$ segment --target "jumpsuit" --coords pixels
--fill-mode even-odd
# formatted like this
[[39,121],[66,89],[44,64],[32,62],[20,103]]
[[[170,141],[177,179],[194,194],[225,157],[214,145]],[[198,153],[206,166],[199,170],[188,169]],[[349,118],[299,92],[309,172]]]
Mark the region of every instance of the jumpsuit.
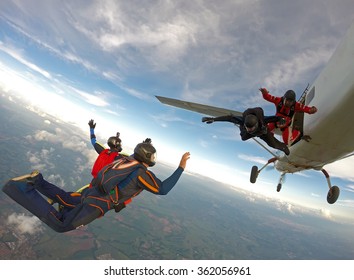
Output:
[[[310,114],[311,107],[302,104],[297,102],[291,107],[284,106],[284,97],[277,97],[265,92],[261,92],[264,99],[275,104],[276,108],[276,116],[279,116],[285,119],[285,126],[281,127],[283,142],[286,144],[295,142],[300,137],[301,133],[299,130],[294,128],[290,131],[290,126],[292,122],[292,118],[296,112],[302,112]],[[276,123],[268,123],[268,129],[272,132],[278,127]],[[291,132],[291,138],[289,136]]]
[[[282,151],[289,155],[289,150],[286,144],[283,143],[273,136],[275,135],[269,131],[266,125],[276,122],[280,120],[280,118],[276,116],[264,116],[263,108],[258,107],[253,108],[249,108],[244,111],[242,117],[240,116],[229,115],[217,117],[213,118],[214,121],[226,121],[231,122],[239,126],[241,139],[244,141],[254,137],[258,137],[265,141],[269,146]],[[251,113],[257,117],[259,122],[258,125],[258,129],[252,133],[248,133],[244,125],[244,121],[245,117]]]
[[[36,216],[54,230],[58,232],[67,232],[88,224],[94,220],[101,217],[107,212],[113,209],[119,209],[124,202],[136,196],[145,190],[157,195],[166,195],[176,184],[184,170],[182,167],[178,167],[172,174],[172,175],[163,181],[159,179],[141,163],[130,157],[124,157],[103,168],[91,182],[93,188],[86,188],[81,194],[73,192],[68,192],[45,180],[41,173],[34,177],[33,182],[27,180],[16,181],[15,179],[9,180],[3,188],[5,193]],[[61,211],[56,210],[43,196],[49,198],[63,206]]]

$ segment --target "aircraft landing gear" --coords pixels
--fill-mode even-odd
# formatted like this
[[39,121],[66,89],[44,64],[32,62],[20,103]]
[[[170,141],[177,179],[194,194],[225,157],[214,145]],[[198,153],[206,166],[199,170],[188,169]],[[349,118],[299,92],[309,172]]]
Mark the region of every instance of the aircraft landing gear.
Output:
[[327,202],[330,204],[334,204],[336,202],[338,198],[340,193],[340,189],[336,186],[331,186],[331,184],[330,177],[328,173],[325,169],[321,169],[322,173],[325,175],[329,188],[329,190],[327,196]]
[[276,161],[279,158],[275,157],[272,157],[274,158],[269,159],[267,163],[266,163],[259,171],[257,166],[253,166],[251,170],[250,179],[250,180],[251,183],[255,183],[260,172],[271,163]]
[[255,183],[259,173],[258,168],[257,166],[253,166],[251,170],[250,181],[251,183]]
[[279,180],[277,187],[277,192],[281,192],[280,191],[282,187],[282,184],[284,179],[285,173],[282,173]]

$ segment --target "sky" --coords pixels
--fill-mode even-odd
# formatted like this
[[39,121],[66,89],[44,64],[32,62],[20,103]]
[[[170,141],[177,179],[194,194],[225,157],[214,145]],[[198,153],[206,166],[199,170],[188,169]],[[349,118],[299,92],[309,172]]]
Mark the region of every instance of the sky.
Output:
[[348,29],[354,20],[354,2],[350,0],[317,0],[283,1],[279,0],[189,1],[85,1],[5,0],[0,2],[0,87],[6,98],[26,100],[29,105],[56,116],[58,120],[76,125],[88,134],[88,120],[96,120],[96,135],[103,144],[108,137],[120,131],[125,152],[130,153],[138,142],[150,136],[157,150],[158,160],[177,166],[183,153],[189,151],[191,155],[186,171],[202,174],[223,182],[285,201],[299,203],[321,210],[328,218],[338,213],[352,214],[354,207],[354,176],[352,170],[354,159],[348,159],[326,166],[333,184],[340,186],[341,194],[335,205],[328,205],[326,199],[328,187],[322,172],[310,171],[288,175],[280,193],[275,192],[279,174],[270,167],[260,174],[255,185],[248,182],[252,165],[262,166],[272,156],[251,140],[244,142],[240,140],[238,128],[229,123],[203,124],[199,114],[167,106],[158,102],[154,95],[164,96],[241,111],[249,107],[263,106],[266,115],[274,114],[275,106],[263,100],[258,89],[265,86],[273,95],[280,96],[288,89],[294,89],[299,96],[308,84],[312,83],[324,67]]

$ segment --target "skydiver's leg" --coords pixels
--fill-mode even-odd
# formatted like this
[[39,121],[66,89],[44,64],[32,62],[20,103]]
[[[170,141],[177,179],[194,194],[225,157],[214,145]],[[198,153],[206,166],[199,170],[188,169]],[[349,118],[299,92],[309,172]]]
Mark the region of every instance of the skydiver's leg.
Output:
[[267,126],[268,130],[273,133],[273,132],[275,128],[275,123],[268,123]]
[[45,196],[58,203],[67,207],[73,208],[74,207],[81,202],[81,196],[75,196],[74,197],[73,192],[67,192],[53,184],[49,182],[44,179],[41,173],[40,172],[33,182],[33,186],[41,193]]
[[47,224],[54,230],[58,232],[65,232],[73,230],[90,223],[101,216],[102,216],[102,212],[97,208],[85,203],[83,203],[78,205],[73,209],[68,212],[62,217],[62,221],[59,221],[50,216],[48,218]]
[[282,151],[287,155],[291,154],[290,153],[289,149],[286,144],[280,141],[276,138],[274,136],[269,130],[267,133],[267,134],[260,136],[261,139],[266,142],[269,146]]
[[55,208],[47,202],[45,198],[34,188],[34,186],[24,181],[17,181],[9,180],[3,188],[3,191],[14,200],[40,219],[44,222],[46,222],[46,217],[49,215],[56,220],[61,219],[61,214],[57,212]]
[[292,129],[291,145],[292,145],[299,141],[300,140],[301,132],[298,130],[294,128],[295,129]]
[[288,145],[289,135],[289,127],[286,127],[282,132],[282,136],[283,142],[287,145]]

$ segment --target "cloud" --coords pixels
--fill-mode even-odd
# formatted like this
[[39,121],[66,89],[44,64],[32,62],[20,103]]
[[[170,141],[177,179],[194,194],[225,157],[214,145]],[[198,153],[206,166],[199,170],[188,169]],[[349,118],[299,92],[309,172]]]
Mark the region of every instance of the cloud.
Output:
[[[354,8],[349,0],[341,0],[335,5],[329,1],[316,0],[309,3],[303,0],[295,3],[272,0],[265,1],[252,0],[250,1],[224,1],[218,4],[202,1],[152,1],[145,5],[137,1],[87,1],[84,6],[81,1],[60,3],[60,9],[55,7],[56,3],[41,2],[41,11],[34,9],[31,1],[11,3],[1,5],[1,15],[8,25],[54,55],[70,63],[82,66],[89,71],[111,81],[132,96],[145,100],[149,98],[149,92],[166,82],[183,89],[177,95],[238,108],[250,106],[255,97],[259,103],[258,87],[264,85],[271,87],[276,94],[291,86],[297,91],[313,79],[329,57],[351,21]],[[134,81],[146,78],[151,80],[152,89],[146,86],[144,92],[129,82],[132,77]],[[315,12],[321,6],[321,13]]]
[[288,213],[292,215],[296,215],[295,214],[294,206],[291,203],[287,202],[286,202],[279,200],[280,201],[275,201],[276,209],[282,212],[284,212]]
[[238,157],[239,158],[249,162],[253,162],[261,164],[266,164],[268,160],[264,159],[266,158],[260,157],[247,155],[243,154],[239,154]]
[[11,49],[4,46],[4,45],[0,40],[0,50],[4,52],[32,70],[36,72],[49,79],[51,78],[51,74],[45,70],[39,67],[35,64],[23,58],[21,54],[20,54],[12,47]]
[[331,177],[336,177],[353,182],[354,182],[354,175],[353,171],[354,161],[354,156],[347,158],[330,164],[325,166],[326,171],[327,170]]
[[88,103],[96,106],[101,107],[109,106],[109,103],[105,101],[103,97],[101,96],[96,96],[100,94],[99,92],[95,92],[94,94],[90,94],[77,89],[75,89],[75,92],[80,96]]
[[187,122],[191,123],[189,121],[173,114],[169,113],[170,114],[159,114],[151,115],[151,116],[157,123],[166,122]]
[[320,209],[319,212],[321,216],[327,219],[332,220],[333,218],[333,217],[330,210],[328,209]]
[[39,150],[41,151],[32,152],[28,151],[26,154],[27,159],[30,163],[33,170],[41,170],[39,171],[47,170],[53,168],[55,166],[51,159],[53,158],[52,154],[54,151],[53,147],[49,150],[45,149]]
[[[92,163],[93,163],[97,156],[97,155],[92,149],[87,146],[87,142],[83,138],[73,134],[68,131],[65,131],[57,127],[54,134],[45,130],[37,130],[32,137],[32,135],[27,135],[26,139],[30,141],[42,141],[50,143],[54,145],[48,149],[42,149],[39,151],[28,151],[26,154],[27,159],[31,164],[32,169],[36,169],[41,171],[54,169],[56,164],[57,150],[53,147],[59,145],[63,148],[76,152],[84,159],[84,161],[80,160],[81,159],[76,160],[77,165],[75,170],[80,173],[83,170],[87,168],[91,168]],[[64,181],[60,178],[53,178],[56,182],[62,186],[64,185]]]
[[13,226],[17,229],[15,231],[20,233],[23,234],[29,234],[33,235],[37,233],[39,233],[43,231],[43,226],[42,228],[41,222],[37,217],[33,216],[27,216],[24,214],[16,214],[14,213],[9,216],[7,220],[7,224],[11,226]]

